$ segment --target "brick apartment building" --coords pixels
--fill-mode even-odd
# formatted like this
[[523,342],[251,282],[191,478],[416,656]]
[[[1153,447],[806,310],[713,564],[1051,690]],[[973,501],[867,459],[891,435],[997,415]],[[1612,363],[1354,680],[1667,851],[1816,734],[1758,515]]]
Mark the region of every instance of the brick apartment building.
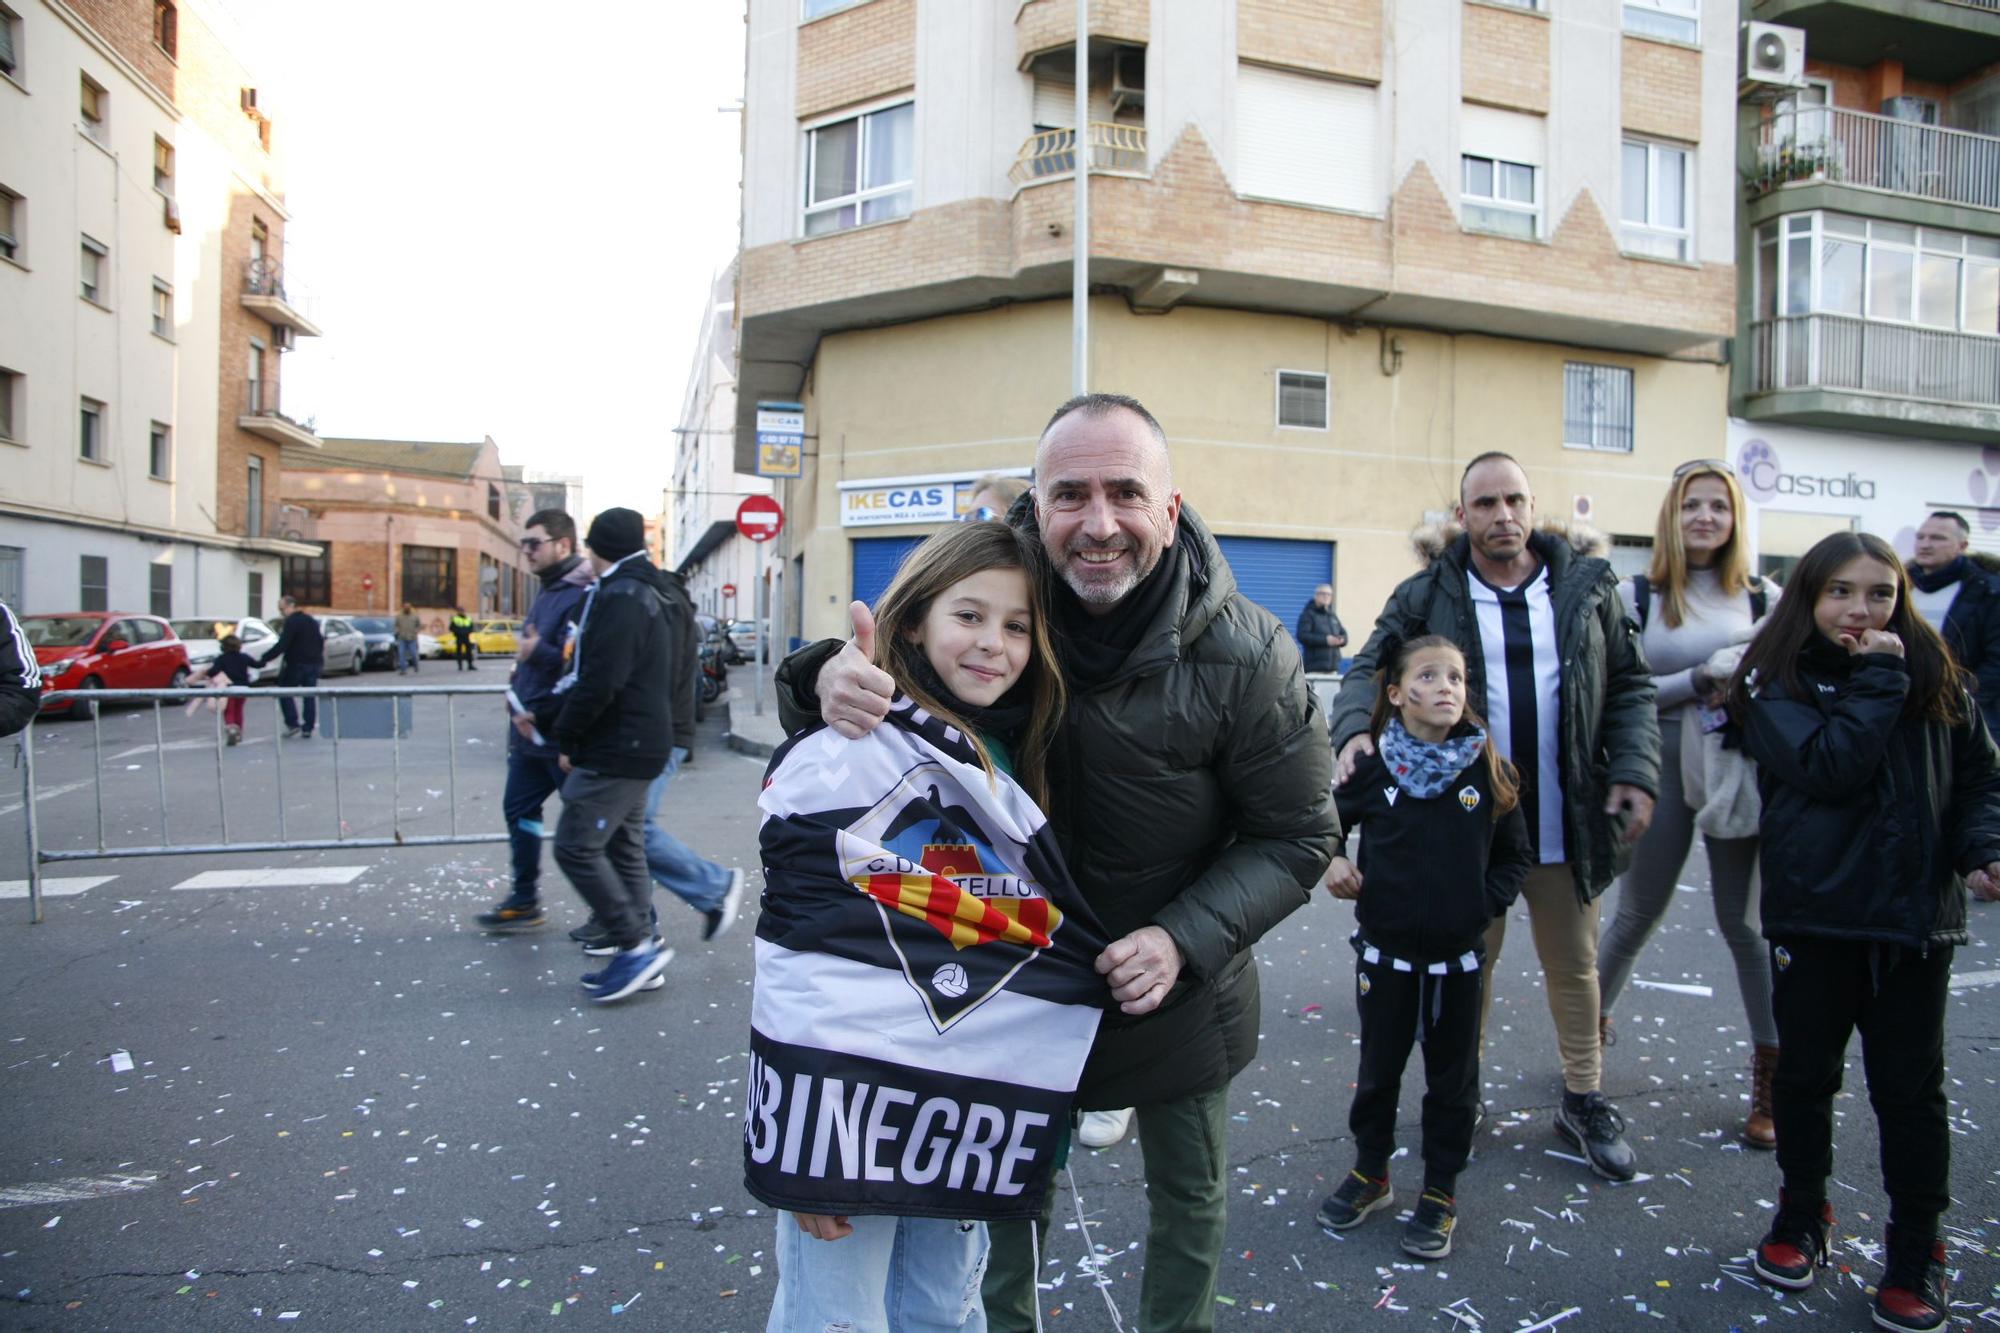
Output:
[[1739,166],[1747,186],[1738,235],[1741,260],[1729,454],[1757,502],[1765,553],[1795,549],[1831,529],[1861,526],[1911,551],[1915,527],[1929,511],[1945,507],[1969,516],[1976,549],[2000,553],[2000,469],[1987,460],[2000,434],[2000,7],[1938,2],[1903,6],[1867,0],[1821,4],[1758,0],[1743,7],[1764,57],[1800,75],[1799,87],[1745,102]]
[[[1644,562],[1661,490],[1675,464],[1724,450],[1737,284],[1737,13],[1710,0],[1173,0],[1102,0],[1089,6],[1090,387],[1132,393],[1156,410],[1173,442],[1176,482],[1219,537],[1243,587],[1289,623],[1321,580],[1360,629],[1411,565],[1409,529],[1450,506],[1464,461],[1491,447],[1522,457],[1547,515],[1587,513],[1616,536],[1622,568]],[[760,400],[806,405],[805,475],[780,485],[788,523],[777,544],[788,584],[778,635],[844,633],[847,600],[874,597],[913,542],[963,513],[970,481],[985,471],[1025,469],[1046,416],[1070,391],[1075,4],[1065,0],[749,0],[743,238],[738,262],[735,469],[754,471],[753,415]]]
[[514,616],[525,610],[534,593],[519,543],[533,498],[525,484],[510,480],[491,437],[467,443],[328,438],[318,448],[285,450],[282,495],[288,509],[297,511],[315,552],[285,561],[284,589],[310,608],[383,614],[411,602],[433,632],[439,632],[456,606],[475,616]]
[[297,337],[318,335],[298,283],[285,275],[282,118],[274,118],[275,93],[236,58],[228,15],[200,0],[18,0],[0,7],[0,306],[10,317],[0,321],[0,598],[32,610],[119,607],[176,616],[271,614],[278,594],[279,560],[307,549],[288,539],[276,492],[280,448],[315,446],[314,433],[281,412],[281,356]]

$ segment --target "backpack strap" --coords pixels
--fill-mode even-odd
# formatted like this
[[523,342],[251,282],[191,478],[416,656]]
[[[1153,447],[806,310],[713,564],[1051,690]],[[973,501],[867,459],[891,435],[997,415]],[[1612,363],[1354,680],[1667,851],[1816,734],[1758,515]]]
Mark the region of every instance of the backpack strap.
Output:
[[1644,574],[1635,574],[1632,580],[1637,624],[1643,635],[1648,623],[1652,591],[1648,576]]

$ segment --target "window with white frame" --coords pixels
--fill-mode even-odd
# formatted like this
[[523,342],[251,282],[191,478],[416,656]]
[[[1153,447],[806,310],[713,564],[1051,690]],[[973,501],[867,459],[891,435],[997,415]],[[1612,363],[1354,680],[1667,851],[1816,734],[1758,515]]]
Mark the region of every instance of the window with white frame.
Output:
[[1245,64],[1237,70],[1236,189],[1242,195],[1380,215],[1387,207],[1387,187],[1378,128],[1379,88]]
[[166,480],[171,478],[172,452],[172,428],[163,422],[153,421],[149,429],[149,477]]
[[1625,32],[1692,44],[1699,42],[1700,28],[1699,19],[1700,9],[1699,0],[1625,0],[1623,8],[1623,24]]
[[1329,424],[1329,400],[1328,375],[1320,373],[1281,370],[1277,374],[1277,426],[1287,428],[1326,430]]
[[153,183],[155,189],[169,196],[174,193],[175,153],[173,146],[162,138],[155,136]]
[[17,372],[0,367],[0,439],[19,443],[20,437],[17,430],[21,417],[22,376]]
[[22,25],[21,17],[9,6],[0,3],[0,73],[12,78],[18,78],[20,74]]
[[1462,158],[1462,196],[1465,228],[1527,239],[1537,239],[1540,230],[1539,171],[1532,165],[1466,154]]
[[1546,149],[1546,121],[1540,116],[1465,103],[1461,108],[1461,222],[1465,229],[1530,240],[1539,239],[1543,233],[1543,169]]
[[171,341],[174,335],[173,292],[170,285],[156,277],[152,285],[152,308],[151,313],[152,331],[155,335]]
[[1758,229],[1755,251],[1753,318],[1767,321],[1781,316],[1832,315],[2000,338],[2000,239],[1830,213],[1797,213]]
[[108,248],[88,235],[80,237],[80,296],[84,299],[100,305],[105,304],[106,260],[108,256]]
[[807,21],[863,3],[867,0],[802,0],[802,20]]
[[79,459],[92,462],[104,462],[104,419],[106,403],[85,397],[80,400],[79,429]]
[[1691,155],[1686,149],[1656,143],[1628,140],[1622,144],[1621,171],[1621,248],[1627,253],[1685,261],[1693,258],[1689,180]]
[[103,87],[86,75],[80,75],[80,94],[79,109],[83,130],[93,139],[101,143],[106,137],[105,123],[108,107],[108,95]]
[[0,186],[0,257],[21,262],[22,226],[25,210],[23,197],[4,186]]
[[908,216],[914,196],[914,102],[906,102],[812,127],[806,131],[806,168],[803,231],[806,236],[818,236],[870,223]]
[[1589,363],[1567,362],[1564,368],[1564,443],[1566,447],[1625,453],[1632,453],[1634,437],[1634,372],[1629,368]]

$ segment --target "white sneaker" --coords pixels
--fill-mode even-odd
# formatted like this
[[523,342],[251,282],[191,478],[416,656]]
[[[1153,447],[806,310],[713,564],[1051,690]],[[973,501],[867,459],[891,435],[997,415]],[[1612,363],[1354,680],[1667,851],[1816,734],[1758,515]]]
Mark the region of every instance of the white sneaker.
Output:
[[1134,1114],[1132,1107],[1114,1111],[1093,1111],[1085,1113],[1077,1135],[1078,1141],[1087,1147],[1095,1149],[1107,1148],[1120,1142],[1128,1133]]

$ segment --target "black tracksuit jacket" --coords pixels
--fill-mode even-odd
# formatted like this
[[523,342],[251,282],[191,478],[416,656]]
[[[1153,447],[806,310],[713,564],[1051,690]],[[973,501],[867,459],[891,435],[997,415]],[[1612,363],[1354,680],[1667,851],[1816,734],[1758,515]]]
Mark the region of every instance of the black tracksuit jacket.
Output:
[[1435,797],[1424,799],[1399,788],[1379,754],[1363,755],[1352,777],[1334,792],[1344,837],[1336,855],[1345,855],[1346,836],[1357,826],[1366,826],[1357,864],[1365,880],[1355,913],[1362,939],[1387,954],[1414,964],[1444,963],[1470,952],[1484,957],[1484,934],[1491,920],[1512,905],[1534,860],[1519,804],[1496,820],[1486,758],[1482,755]]
[[652,779],[662,773],[675,741],[673,686],[674,665],[686,647],[667,599],[667,588],[660,572],[640,553],[601,577],[586,608],[573,662],[577,674],[573,686],[536,706],[539,726],[542,714],[553,709],[553,719],[545,729],[574,766],[612,777]]

